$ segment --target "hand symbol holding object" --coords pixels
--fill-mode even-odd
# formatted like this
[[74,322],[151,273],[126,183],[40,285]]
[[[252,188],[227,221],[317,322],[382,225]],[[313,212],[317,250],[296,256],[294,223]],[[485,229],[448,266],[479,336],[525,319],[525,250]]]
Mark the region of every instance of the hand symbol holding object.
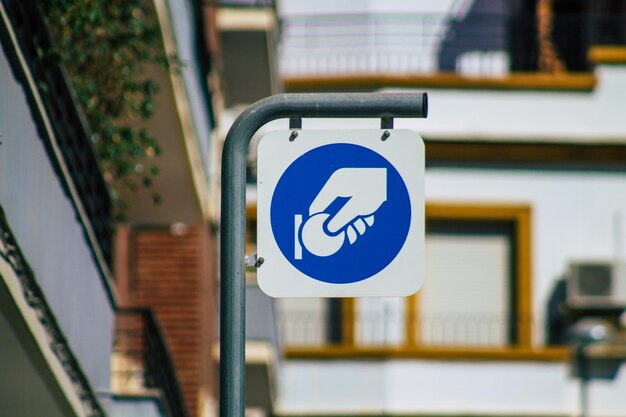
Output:
[[[343,245],[346,235],[351,245],[370,227],[374,224],[374,214],[387,199],[387,183],[386,168],[341,168],[332,174],[310,206],[309,211],[309,217],[302,227],[302,242],[308,251],[317,256],[329,256],[337,252]],[[339,197],[349,199],[332,218],[324,211]],[[302,259],[298,255],[299,242],[296,235],[296,259]],[[300,225],[301,219],[296,216],[296,230]]]

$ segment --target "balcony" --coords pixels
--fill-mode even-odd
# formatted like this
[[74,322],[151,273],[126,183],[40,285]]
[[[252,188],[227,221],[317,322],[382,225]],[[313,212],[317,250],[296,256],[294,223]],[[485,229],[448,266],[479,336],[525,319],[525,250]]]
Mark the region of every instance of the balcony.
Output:
[[552,20],[539,23],[535,14],[474,13],[471,9],[463,13],[449,14],[384,13],[337,15],[294,15],[284,17],[281,25],[280,60],[280,71],[286,90],[335,89],[369,89],[393,86],[402,87],[418,86],[439,87],[591,89],[595,82],[591,74],[594,65],[587,59],[590,47],[597,44],[620,44],[626,35],[622,31],[624,17],[618,14],[556,14]]
[[187,417],[187,413],[175,370],[160,327],[152,311],[144,308],[120,309],[117,314],[112,363],[111,387],[114,394],[114,415],[126,416],[133,415],[150,415],[174,417]]
[[223,0],[218,2],[218,7],[215,14],[215,22],[220,40],[221,49],[218,55],[219,66],[222,70],[222,83],[226,108],[238,105],[251,103],[280,91],[280,85],[278,75],[276,52],[278,35],[278,26],[274,0]]
[[111,212],[112,202],[100,166],[99,160],[92,145],[89,132],[65,71],[59,64],[46,57],[44,51],[53,50],[53,44],[47,31],[41,11],[35,1],[7,2],[7,13],[13,25],[33,82],[39,89],[38,97],[46,111],[49,124],[46,128],[53,132],[53,137],[46,138],[46,145],[57,174],[62,178],[65,192],[72,196],[77,218],[81,219],[84,232],[96,257],[110,267],[112,232]]
[[[14,347],[29,355],[41,372],[50,372],[49,385],[77,384],[77,389],[65,389],[62,394],[78,413],[101,415],[107,405],[100,405],[95,393],[109,388],[109,361],[112,342],[113,299],[109,271],[111,235],[111,203],[106,185],[86,127],[63,69],[45,53],[52,48],[37,1],[30,1],[2,2],[0,65],[0,125],[2,129],[2,150],[0,158],[0,227],[3,235],[0,285],[5,298],[1,305],[17,305],[17,312],[9,317],[9,323],[19,329]],[[29,413],[18,408],[13,414],[24,415]],[[39,344],[33,349],[26,346],[36,340]],[[25,381],[34,387],[36,383],[25,377]],[[2,360],[12,361],[9,355]]]
[[569,356],[567,348],[560,346],[549,346],[541,345],[525,346],[515,341],[514,332],[523,327],[530,329],[533,334],[541,334],[546,326],[542,319],[522,319],[513,323],[506,317],[507,311],[496,312],[490,311],[461,314],[453,311],[421,313],[407,310],[395,300],[389,299],[375,303],[360,299],[355,311],[338,304],[339,309],[333,308],[332,301],[325,306],[323,301],[314,300],[296,310],[284,305],[278,312],[279,327],[287,358],[385,358],[440,359],[528,361],[565,361]]

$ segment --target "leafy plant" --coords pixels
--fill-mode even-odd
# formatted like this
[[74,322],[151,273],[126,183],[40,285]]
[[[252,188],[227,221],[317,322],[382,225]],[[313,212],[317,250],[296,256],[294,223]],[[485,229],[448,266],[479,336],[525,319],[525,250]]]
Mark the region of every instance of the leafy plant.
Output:
[[153,116],[158,85],[147,74],[149,69],[154,66],[172,70],[176,68],[177,59],[165,56],[161,47],[158,24],[147,2],[140,0],[40,0],[55,42],[56,51],[52,51],[66,68],[92,133],[92,140],[101,160],[105,178],[109,184],[117,218],[121,220],[132,201],[128,197],[142,187],[149,189],[154,203],[160,203],[160,196],[152,187],[154,177],[159,173],[154,160],[161,152],[154,135],[144,126],[144,122]]

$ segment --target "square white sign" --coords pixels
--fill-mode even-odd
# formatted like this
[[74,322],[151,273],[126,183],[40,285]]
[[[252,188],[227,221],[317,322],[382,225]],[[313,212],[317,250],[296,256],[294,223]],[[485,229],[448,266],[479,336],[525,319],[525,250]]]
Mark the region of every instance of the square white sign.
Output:
[[411,295],[421,287],[424,273],[424,147],[422,139],[411,130],[301,130],[294,139],[290,131],[271,132],[259,141],[257,152],[257,256],[264,261],[257,271],[258,284],[265,293],[273,297],[378,297]]

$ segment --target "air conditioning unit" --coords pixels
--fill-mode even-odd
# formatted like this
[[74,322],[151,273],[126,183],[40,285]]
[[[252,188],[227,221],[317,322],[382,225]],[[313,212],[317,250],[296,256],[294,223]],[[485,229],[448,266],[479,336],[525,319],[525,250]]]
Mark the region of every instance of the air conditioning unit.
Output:
[[569,268],[567,281],[567,302],[571,307],[588,308],[615,308],[626,307],[626,265],[616,263],[607,261],[576,261],[570,263]]

